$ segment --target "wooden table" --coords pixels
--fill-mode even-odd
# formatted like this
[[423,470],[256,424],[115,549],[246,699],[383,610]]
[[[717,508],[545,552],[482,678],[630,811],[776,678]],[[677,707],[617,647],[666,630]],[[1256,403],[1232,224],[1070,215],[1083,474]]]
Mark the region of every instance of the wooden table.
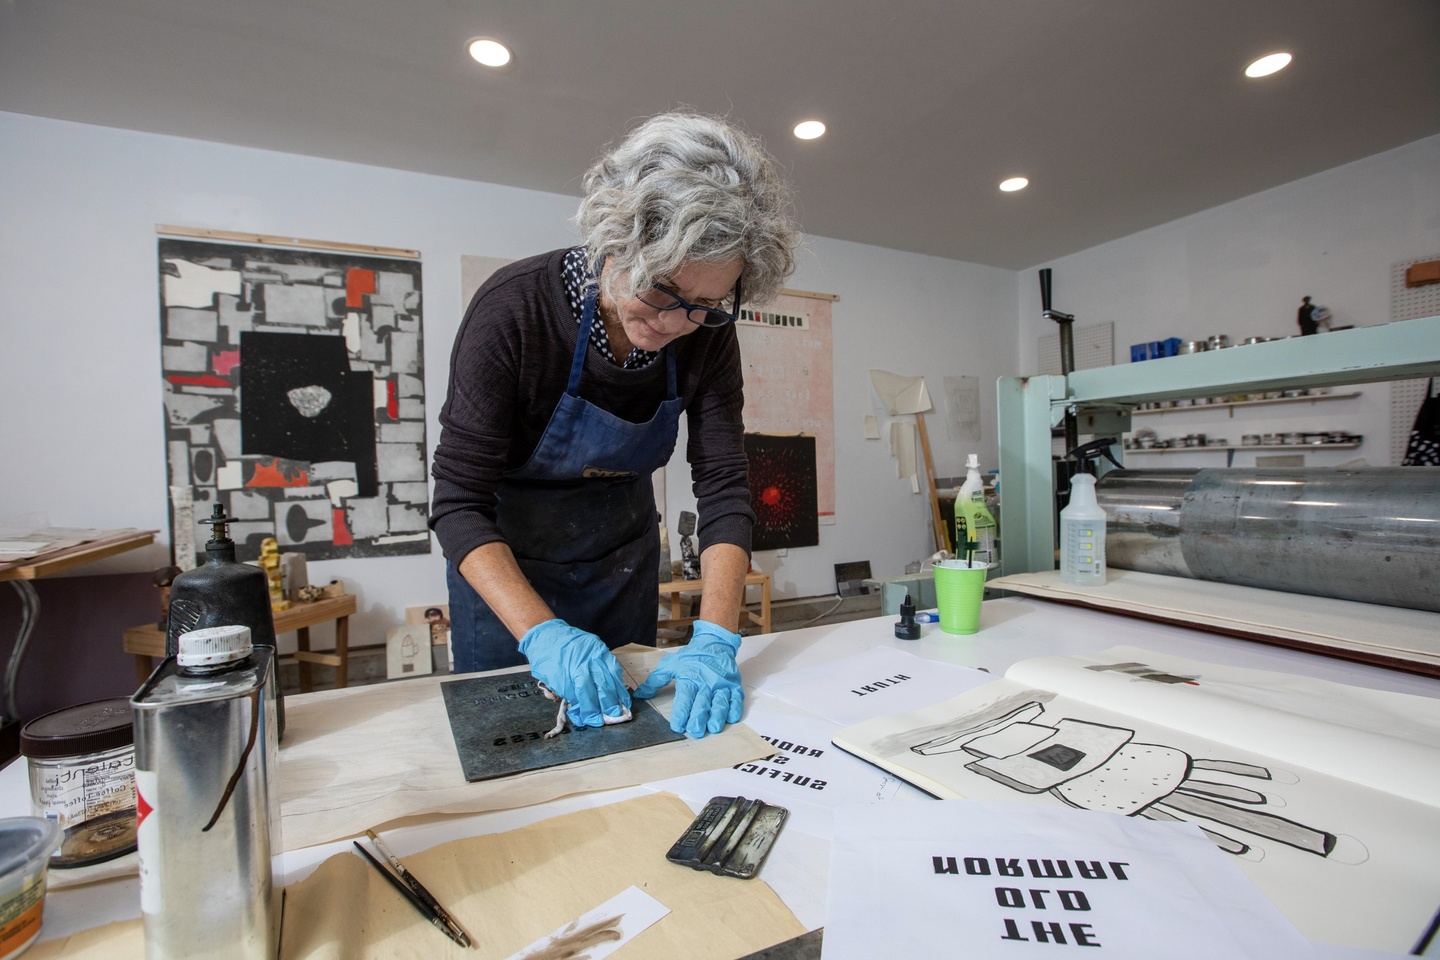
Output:
[[[297,635],[297,652],[293,655],[299,666],[301,692],[309,692],[312,687],[311,667],[314,663],[334,667],[336,671],[335,688],[345,688],[348,683],[348,618],[357,611],[355,595],[343,594],[339,596],[308,602],[296,602],[289,609],[273,614],[275,636],[294,631]],[[136,656],[137,679],[143,684],[152,670],[151,657],[163,658],[166,654],[166,632],[153,623],[126,629],[123,633],[123,650]],[[310,626],[334,620],[335,624],[335,648],[333,653],[310,651]]]
[[9,581],[20,596],[22,607],[22,620],[4,675],[3,698],[4,720],[6,724],[18,722],[19,717],[16,696],[19,668],[39,614],[40,605],[38,595],[30,581],[55,574],[114,555],[147,545],[153,541],[157,530],[122,529],[111,531],[105,536],[68,547],[45,552],[27,558],[0,563],[0,581]]
[[[703,580],[673,580],[658,583],[661,597],[669,595],[670,617],[659,621],[658,628],[683,626],[694,623],[699,618],[695,616],[685,617],[680,615],[681,593],[700,593],[703,588]],[[747,622],[759,626],[762,634],[771,633],[771,577],[764,572],[749,572],[745,579],[745,586],[759,586],[761,594],[760,613],[756,614],[742,607],[742,626]]]
[[33,557],[0,563],[0,581],[34,580],[146,545],[153,541],[157,531],[127,529],[114,531],[108,536],[69,547],[43,553]]

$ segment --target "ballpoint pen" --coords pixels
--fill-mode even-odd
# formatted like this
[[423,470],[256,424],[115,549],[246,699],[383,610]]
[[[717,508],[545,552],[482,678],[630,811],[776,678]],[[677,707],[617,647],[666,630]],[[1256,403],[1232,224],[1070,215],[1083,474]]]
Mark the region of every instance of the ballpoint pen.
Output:
[[373,830],[367,829],[366,833],[380,852],[389,862],[409,889],[436,914],[449,929],[452,939],[464,947],[470,946],[471,942],[470,938],[449,913],[385,844]]
[[462,947],[470,947],[469,939],[462,931],[457,934],[435,909],[427,904],[398,876],[385,866],[356,841],[351,841],[356,849],[423,915],[444,934]]

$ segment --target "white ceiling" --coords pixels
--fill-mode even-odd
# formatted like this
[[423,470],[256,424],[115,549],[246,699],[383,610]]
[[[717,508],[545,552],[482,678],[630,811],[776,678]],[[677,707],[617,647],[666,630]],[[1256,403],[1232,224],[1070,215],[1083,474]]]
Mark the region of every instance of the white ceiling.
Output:
[[[0,110],[169,134],[570,194],[599,148],[645,116],[680,105],[732,115],[762,137],[793,174],[804,228],[814,234],[1017,270],[1440,132],[1440,2],[1425,0],[476,0],[0,0]],[[509,43],[517,58],[504,72],[485,71],[466,58],[463,43],[476,34]],[[1241,75],[1248,61],[1279,48],[1296,55],[1291,68],[1258,82]],[[823,119],[831,131],[818,142],[797,142],[789,130],[806,117]],[[1018,194],[1000,194],[998,181],[1019,173],[1033,184]]]

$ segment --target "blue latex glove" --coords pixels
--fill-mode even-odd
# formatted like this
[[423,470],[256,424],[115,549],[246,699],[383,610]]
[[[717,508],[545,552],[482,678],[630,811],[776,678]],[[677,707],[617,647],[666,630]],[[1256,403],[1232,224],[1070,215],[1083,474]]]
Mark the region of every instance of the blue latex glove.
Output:
[[519,650],[530,662],[532,675],[568,703],[567,716],[574,727],[603,727],[605,716],[620,717],[631,705],[631,697],[623,683],[620,665],[612,653],[597,636],[572,626],[558,618],[535,625],[519,640]]
[[676,688],[670,721],[671,729],[698,738],[721,731],[727,723],[735,723],[741,718],[744,698],[736,657],[741,641],[740,636],[704,619],[694,624],[692,637],[686,646],[665,656],[633,694],[638,699],[649,699],[674,680]]

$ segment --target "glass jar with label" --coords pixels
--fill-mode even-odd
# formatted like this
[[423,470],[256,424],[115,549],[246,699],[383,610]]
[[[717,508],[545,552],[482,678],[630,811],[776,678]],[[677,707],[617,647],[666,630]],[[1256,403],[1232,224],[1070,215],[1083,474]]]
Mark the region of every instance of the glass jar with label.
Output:
[[74,868],[111,859],[136,849],[136,802],[132,713],[128,698],[116,698],[75,705],[43,715],[26,723],[20,734],[20,752],[27,758],[33,815],[55,822],[63,831],[62,843],[49,862],[52,868]]

